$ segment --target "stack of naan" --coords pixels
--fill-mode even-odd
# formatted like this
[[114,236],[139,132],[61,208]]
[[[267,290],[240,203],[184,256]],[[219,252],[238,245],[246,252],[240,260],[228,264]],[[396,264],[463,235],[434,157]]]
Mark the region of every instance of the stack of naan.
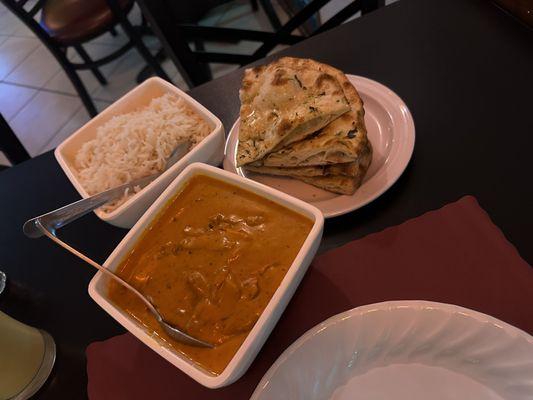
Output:
[[342,72],[328,65],[311,60],[284,57],[268,65],[246,70],[240,92],[241,103],[239,140],[236,165],[257,173],[292,177],[326,190],[341,194],[353,194],[361,184],[372,159],[372,148],[368,139],[365,125],[363,103],[357,91]]

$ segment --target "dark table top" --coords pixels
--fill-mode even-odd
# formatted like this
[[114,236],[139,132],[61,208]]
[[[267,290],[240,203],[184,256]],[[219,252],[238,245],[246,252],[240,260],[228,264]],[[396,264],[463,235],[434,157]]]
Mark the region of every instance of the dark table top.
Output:
[[[313,58],[337,66],[346,72],[374,79],[390,87],[407,103],[414,117],[417,135],[414,155],[404,174],[394,186],[377,200],[360,210],[327,222],[321,252],[437,208],[468,194],[474,195],[526,261],[533,263],[533,247],[531,241],[533,194],[531,156],[533,145],[533,32],[485,0],[403,0],[359,19],[285,50],[280,54]],[[17,319],[50,332],[58,345],[57,362],[51,378],[38,397],[43,399],[86,398],[85,348],[92,341],[105,339],[122,332],[122,328],[92,301],[87,294],[87,285],[96,271],[46,239],[30,240],[22,236],[21,225],[27,219],[80,198],[56,163],[52,153],[48,153],[0,173],[0,268],[7,273],[9,280],[8,292],[0,298],[0,308]],[[92,214],[61,230],[61,237],[102,263],[127,231],[106,224]],[[232,126],[239,109],[238,92],[242,70],[194,89],[190,94],[219,116],[227,130]]]

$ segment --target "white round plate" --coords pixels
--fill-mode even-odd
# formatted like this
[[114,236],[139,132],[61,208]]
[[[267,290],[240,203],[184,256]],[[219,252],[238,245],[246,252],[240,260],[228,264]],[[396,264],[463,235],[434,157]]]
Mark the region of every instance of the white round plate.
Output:
[[331,193],[288,177],[279,177],[250,173],[241,168],[236,167],[236,151],[238,143],[239,129],[239,118],[234,124],[227,139],[223,167],[227,170],[265,184],[314,205],[322,211],[325,218],[329,218],[341,215],[357,209],[367,204],[381,195],[399,178],[405,169],[410,159],[414,148],[415,138],[415,129],[412,117],[405,103],[394,92],[377,82],[360,76],[346,75],[358,91],[364,103],[365,113],[365,121],[369,139],[373,147],[373,159],[362,185],[355,194],[350,196]]
[[488,400],[520,400],[533,399],[533,337],[518,329],[487,315],[457,306],[423,301],[393,301],[359,307],[332,317],[308,331],[286,350],[267,372],[251,397],[252,400],[296,399],[327,399],[344,400],[351,399],[440,400],[465,399]]

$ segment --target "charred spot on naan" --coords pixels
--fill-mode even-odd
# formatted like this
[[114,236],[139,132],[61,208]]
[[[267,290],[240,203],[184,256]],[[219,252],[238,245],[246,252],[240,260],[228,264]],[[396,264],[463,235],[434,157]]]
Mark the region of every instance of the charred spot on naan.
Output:
[[[316,87],[318,88],[322,88],[326,85],[324,84],[330,83],[337,84],[337,83],[336,79],[332,76],[326,73],[321,73],[318,77],[315,82]],[[333,91],[335,92],[331,92],[334,94],[338,93],[337,91]]]
[[258,76],[258,74],[262,72],[266,67],[264,65],[260,65],[260,66],[253,67],[251,70],[252,73],[256,74],[256,79]]
[[278,125],[278,131],[281,136],[285,136],[291,129],[293,127],[293,123],[290,120],[286,119],[282,119],[280,123]]
[[290,80],[287,75],[287,71],[284,69],[278,69],[274,74],[271,84],[273,86],[282,86],[286,84]]
[[253,83],[253,81],[245,78],[242,81],[242,86],[241,84],[242,89],[246,91],[250,89],[252,87]]

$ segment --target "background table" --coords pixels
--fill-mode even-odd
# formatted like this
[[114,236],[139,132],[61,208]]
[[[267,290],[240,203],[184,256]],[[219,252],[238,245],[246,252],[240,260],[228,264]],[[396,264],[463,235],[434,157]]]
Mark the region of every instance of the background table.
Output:
[[[403,0],[376,12],[285,50],[282,54],[316,59],[336,66],[347,72],[374,79],[388,86],[402,97],[412,111],[417,132],[414,156],[403,176],[387,193],[361,210],[327,222],[321,252],[442,206],[467,194],[474,195],[526,261],[533,264],[533,247],[531,243],[533,193],[531,155],[533,144],[533,32],[485,0]],[[78,195],[58,166],[51,152],[0,173],[0,268],[7,273],[9,281],[8,291],[0,300],[0,308],[17,319],[47,330],[53,335],[58,346],[57,363],[50,381],[38,396],[45,399],[82,398],[86,396],[85,348],[90,342],[107,338],[124,331],[108,315],[92,302],[87,293],[87,284],[96,271],[49,241],[25,239],[21,230],[22,223],[29,218],[77,199]],[[62,237],[97,260],[103,261],[127,231],[104,224],[92,214],[59,232]],[[232,126],[239,109],[238,92],[242,70],[192,90],[192,95],[219,116],[227,130]]]

